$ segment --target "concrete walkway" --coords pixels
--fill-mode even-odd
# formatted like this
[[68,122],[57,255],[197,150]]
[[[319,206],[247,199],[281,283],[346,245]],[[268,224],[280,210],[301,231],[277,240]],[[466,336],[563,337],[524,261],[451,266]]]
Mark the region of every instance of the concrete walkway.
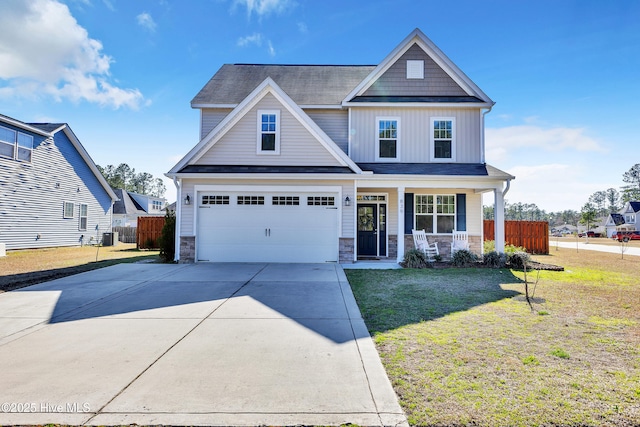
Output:
[[361,425],[406,425],[406,420],[365,326],[341,266],[333,264],[212,264],[184,265],[124,264],[72,276],[0,295],[0,424],[143,425],[336,425],[350,423]]
[[[604,245],[595,243],[577,242],[558,242],[550,241],[549,248],[551,252],[556,247],[574,249],[582,250],[586,250],[603,252],[612,253],[620,255],[621,253],[620,245]],[[640,247],[635,247],[628,245],[625,250],[624,255],[640,256]]]

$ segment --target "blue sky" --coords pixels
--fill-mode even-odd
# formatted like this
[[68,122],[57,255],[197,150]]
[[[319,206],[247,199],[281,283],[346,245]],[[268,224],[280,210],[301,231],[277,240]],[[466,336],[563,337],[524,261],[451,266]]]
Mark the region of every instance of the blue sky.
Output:
[[[161,178],[198,140],[199,112],[190,108],[190,101],[223,63],[377,64],[414,29],[418,27],[497,103],[486,119],[487,162],[517,176],[506,199],[510,202],[534,203],[548,211],[579,209],[593,192],[623,185],[622,174],[640,159],[640,2],[633,0],[596,0],[515,2],[511,0],[498,1],[334,0],[0,0],[0,113],[28,122],[68,122],[96,163],[102,165],[123,163]],[[167,178],[167,199],[175,201],[175,187]]]

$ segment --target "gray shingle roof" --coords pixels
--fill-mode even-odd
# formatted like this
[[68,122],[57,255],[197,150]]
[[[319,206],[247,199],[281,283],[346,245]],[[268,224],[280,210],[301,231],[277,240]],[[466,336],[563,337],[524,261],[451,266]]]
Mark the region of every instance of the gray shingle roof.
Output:
[[235,165],[188,165],[179,171],[181,173],[319,173],[350,174],[354,172],[349,167],[335,166],[257,166]]
[[481,176],[496,177],[513,178],[508,174],[489,165],[483,164],[459,163],[357,163],[360,168],[364,171],[371,171],[375,174],[419,175]]
[[268,77],[274,80],[293,100],[297,105],[339,105],[342,101],[376,66],[370,65],[270,65],[248,64],[225,64],[220,69],[202,89],[192,101],[192,106],[207,104],[238,104],[245,98],[261,83]]
[[146,212],[128,193],[121,189],[113,189],[119,200],[114,202],[113,209],[113,214],[146,214]]

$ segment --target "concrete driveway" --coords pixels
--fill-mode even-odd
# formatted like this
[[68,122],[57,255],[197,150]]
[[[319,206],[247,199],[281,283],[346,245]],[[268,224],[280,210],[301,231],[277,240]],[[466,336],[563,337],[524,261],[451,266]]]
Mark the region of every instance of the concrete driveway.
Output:
[[406,425],[406,420],[372,343],[341,266],[333,264],[208,264],[186,265],[122,264],[72,276],[0,295],[0,424],[58,424],[121,425],[125,424],[220,425],[335,425],[345,423],[364,425]]

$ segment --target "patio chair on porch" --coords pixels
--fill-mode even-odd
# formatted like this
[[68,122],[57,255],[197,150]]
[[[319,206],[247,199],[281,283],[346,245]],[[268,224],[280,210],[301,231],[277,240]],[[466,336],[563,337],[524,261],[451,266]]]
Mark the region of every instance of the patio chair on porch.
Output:
[[469,250],[468,232],[464,231],[458,231],[454,229],[452,233],[451,256],[453,256],[456,251],[461,250]]
[[413,229],[412,231],[415,249],[422,251],[430,262],[434,262],[436,255],[439,256],[439,252],[437,242],[430,244],[427,239],[427,236],[425,230],[417,230]]

